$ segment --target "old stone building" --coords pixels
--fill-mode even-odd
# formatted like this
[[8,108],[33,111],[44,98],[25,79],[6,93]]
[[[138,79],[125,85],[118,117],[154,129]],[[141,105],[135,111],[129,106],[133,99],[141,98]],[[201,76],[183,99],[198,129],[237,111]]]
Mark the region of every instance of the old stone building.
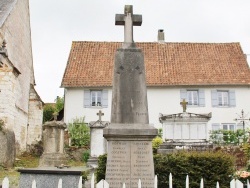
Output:
[[6,128],[14,131],[18,151],[23,151],[27,149],[27,146],[41,139],[42,129],[42,107],[43,103],[36,91],[34,87],[35,83],[32,52],[30,23],[29,6],[29,0],[0,0],[0,42],[1,46],[0,51],[0,117],[5,123]]

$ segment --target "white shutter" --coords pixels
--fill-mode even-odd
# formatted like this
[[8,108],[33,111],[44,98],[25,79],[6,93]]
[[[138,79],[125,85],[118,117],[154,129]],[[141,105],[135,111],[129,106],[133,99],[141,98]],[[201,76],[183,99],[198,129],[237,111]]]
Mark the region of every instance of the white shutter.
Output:
[[87,108],[91,106],[90,103],[90,90],[84,90],[84,108]]
[[218,106],[218,101],[217,94],[217,90],[212,90],[211,93],[211,97],[212,107],[214,107]]
[[199,92],[198,96],[199,94],[199,106],[203,106],[204,108],[205,104],[205,94],[204,90],[200,89],[199,89],[198,93]]
[[102,93],[102,107],[107,108],[108,106],[108,90],[103,90]]
[[234,107],[236,106],[236,100],[235,95],[235,91],[230,90],[229,93],[229,106]]
[[185,89],[181,89],[180,92],[180,101],[183,101],[184,98],[186,102],[187,100],[187,90]]

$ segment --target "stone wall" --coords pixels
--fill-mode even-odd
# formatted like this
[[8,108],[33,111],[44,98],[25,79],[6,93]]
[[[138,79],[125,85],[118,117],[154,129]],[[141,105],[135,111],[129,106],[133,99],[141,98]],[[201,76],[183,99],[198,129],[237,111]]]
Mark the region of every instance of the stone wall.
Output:
[[[3,61],[3,65],[0,69],[0,100],[1,104],[0,111],[0,118],[4,120],[8,129],[13,130],[15,133],[16,141],[20,147],[20,151],[26,151],[26,143],[32,143],[32,139],[40,139],[41,135],[42,119],[40,104],[30,99],[31,86],[35,86],[32,55],[30,23],[29,6],[29,0],[17,0],[13,5],[11,12],[0,27],[0,45],[5,38],[7,43],[6,48],[8,52],[8,57],[1,56],[1,60]],[[27,140],[28,134],[28,125],[29,125],[31,132],[28,136],[32,135],[29,140]],[[30,114],[32,117],[28,117]]]
[[29,110],[29,121],[28,132],[27,145],[30,145],[35,144],[42,139],[42,126],[41,126],[43,114],[43,103],[42,103],[40,98],[33,87],[31,87],[30,95]]

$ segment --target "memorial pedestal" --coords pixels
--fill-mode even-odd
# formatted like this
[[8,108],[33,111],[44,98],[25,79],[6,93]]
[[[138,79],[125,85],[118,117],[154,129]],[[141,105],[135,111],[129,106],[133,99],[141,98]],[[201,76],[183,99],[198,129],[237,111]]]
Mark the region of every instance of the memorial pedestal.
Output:
[[152,147],[152,140],[157,134],[157,130],[152,126],[148,124],[145,125],[141,124],[111,124],[110,126],[104,129],[104,136],[108,141],[108,154],[106,170],[106,175],[105,179],[109,184],[111,188],[122,187],[122,184],[125,183],[127,188],[138,188],[138,180],[140,179],[142,183],[142,187],[153,188],[154,186],[154,169]]

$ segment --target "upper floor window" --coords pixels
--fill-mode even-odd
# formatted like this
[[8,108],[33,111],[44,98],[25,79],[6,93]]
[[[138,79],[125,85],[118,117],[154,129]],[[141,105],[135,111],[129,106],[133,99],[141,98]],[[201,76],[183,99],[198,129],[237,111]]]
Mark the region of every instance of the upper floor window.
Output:
[[101,106],[102,104],[102,99],[101,101],[102,97],[102,91],[90,91],[91,97],[91,106]]
[[212,90],[211,93],[212,106],[214,107],[218,106],[219,107],[235,107],[236,105],[235,91],[229,90]]
[[218,93],[218,105],[221,106],[228,106],[229,104],[229,96],[228,91],[220,91],[216,92]]
[[187,90],[187,99],[188,105],[198,105],[198,90]]
[[84,106],[85,108],[94,107],[102,107],[107,108],[108,106],[108,90],[84,90]]
[[236,130],[235,125],[236,124],[232,124],[228,123],[230,124],[222,123],[222,129],[225,130],[235,131]]
[[191,89],[189,90],[183,89],[181,90],[180,91],[180,99],[182,102],[184,98],[188,103],[188,106],[205,106],[205,97],[204,90],[200,89]]

